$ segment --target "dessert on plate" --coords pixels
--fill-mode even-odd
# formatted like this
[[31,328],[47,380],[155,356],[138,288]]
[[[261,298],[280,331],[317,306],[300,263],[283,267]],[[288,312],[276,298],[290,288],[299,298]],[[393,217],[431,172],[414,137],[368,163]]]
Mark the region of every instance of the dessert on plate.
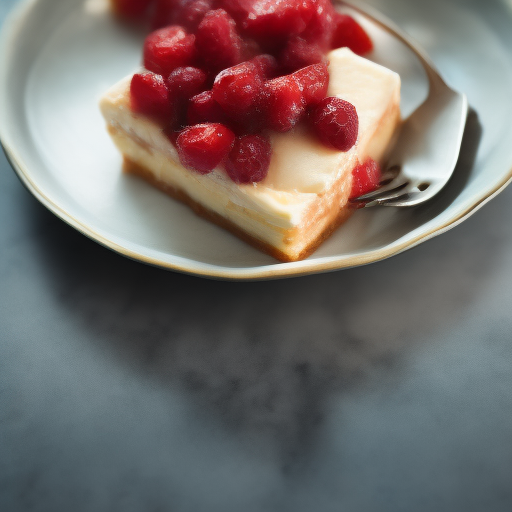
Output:
[[113,86],[100,100],[108,130],[124,158],[126,171],[138,175],[191,207],[197,212],[282,261],[297,261],[310,255],[355,209],[349,200],[377,188],[380,178],[380,164],[384,162],[400,120],[400,76],[362,57],[374,47],[367,34],[354,19],[335,11],[329,0],[156,0],[112,0],[117,13],[127,18],[148,19],[154,29],[144,41],[142,69]]

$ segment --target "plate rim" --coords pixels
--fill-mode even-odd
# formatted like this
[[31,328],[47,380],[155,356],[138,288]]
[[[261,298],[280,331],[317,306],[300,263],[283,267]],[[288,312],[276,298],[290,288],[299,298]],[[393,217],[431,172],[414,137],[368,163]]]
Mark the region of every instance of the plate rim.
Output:
[[[512,181],[512,167],[492,189],[477,197],[460,212],[442,224],[400,243],[396,242],[382,248],[359,255],[347,256],[329,256],[316,260],[304,260],[297,262],[268,264],[256,267],[225,267],[218,265],[199,262],[190,259],[179,257],[189,262],[188,264],[166,261],[138,252],[115,242],[72,215],[47,196],[31,177],[30,171],[17,151],[15,145],[10,141],[8,124],[3,122],[4,114],[0,113],[0,142],[7,159],[15,173],[28,191],[45,207],[64,222],[92,240],[120,255],[148,265],[199,277],[235,281],[246,281],[265,280],[298,277],[358,267],[385,260],[415,247],[454,228],[472,215],[504,190]],[[9,51],[23,27],[25,19],[35,5],[44,0],[22,0],[14,6],[4,19],[0,32],[0,98],[5,98],[7,94],[6,71],[9,60]]]

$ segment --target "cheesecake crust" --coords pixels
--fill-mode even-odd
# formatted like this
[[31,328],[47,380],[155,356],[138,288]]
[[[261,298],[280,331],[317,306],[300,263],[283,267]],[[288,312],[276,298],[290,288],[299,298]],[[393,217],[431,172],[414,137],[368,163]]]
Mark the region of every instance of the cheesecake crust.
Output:
[[303,260],[309,256],[335,232],[337,228],[349,218],[356,209],[356,208],[350,205],[346,205],[340,209],[337,215],[324,229],[297,257],[293,257],[289,254],[284,253],[273,246],[249,234],[234,223],[217,213],[207,208],[195,201],[184,191],[156,178],[151,170],[133,161],[124,156],[123,167],[124,172],[141,178],[153,186],[157,188],[171,197],[185,204],[189,207],[199,216],[225,229],[252,246],[259,250],[268,254],[283,263]]

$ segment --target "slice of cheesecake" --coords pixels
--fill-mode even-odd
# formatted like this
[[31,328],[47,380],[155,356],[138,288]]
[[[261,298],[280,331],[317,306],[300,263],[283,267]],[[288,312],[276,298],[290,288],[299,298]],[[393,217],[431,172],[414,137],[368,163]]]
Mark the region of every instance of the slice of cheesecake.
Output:
[[328,53],[330,81],[328,96],[337,96],[355,105],[359,118],[359,131],[357,143],[347,153],[325,147],[309,130],[305,123],[286,133],[270,133],[273,152],[267,177],[259,183],[245,185],[234,183],[220,166],[206,176],[182,167],[175,147],[159,125],[130,109],[130,78],[125,79],[110,89],[101,100],[101,110],[107,122],[109,132],[124,157],[126,171],[140,176],[175,198],[187,203],[199,214],[228,229],[240,237],[282,261],[296,261],[308,256],[354,211],[348,201],[352,190],[352,170],[371,159],[383,164],[400,121],[400,78],[396,73],[356,55],[345,47]]

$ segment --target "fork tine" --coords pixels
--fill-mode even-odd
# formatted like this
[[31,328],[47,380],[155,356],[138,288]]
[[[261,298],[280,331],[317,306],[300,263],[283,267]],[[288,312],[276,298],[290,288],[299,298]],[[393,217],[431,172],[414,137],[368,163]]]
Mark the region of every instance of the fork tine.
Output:
[[388,192],[392,192],[401,190],[409,184],[410,184],[410,180],[402,176],[401,176],[394,179],[390,182],[380,187],[374,191],[363,195],[352,200],[352,201],[357,202],[362,202],[371,201],[381,196]]
[[417,188],[415,183],[407,183],[406,186],[402,187],[398,189],[392,190],[387,194],[380,195],[369,201],[365,206],[366,207],[380,206],[385,205],[388,203],[393,204],[397,200],[409,195],[413,191]]

